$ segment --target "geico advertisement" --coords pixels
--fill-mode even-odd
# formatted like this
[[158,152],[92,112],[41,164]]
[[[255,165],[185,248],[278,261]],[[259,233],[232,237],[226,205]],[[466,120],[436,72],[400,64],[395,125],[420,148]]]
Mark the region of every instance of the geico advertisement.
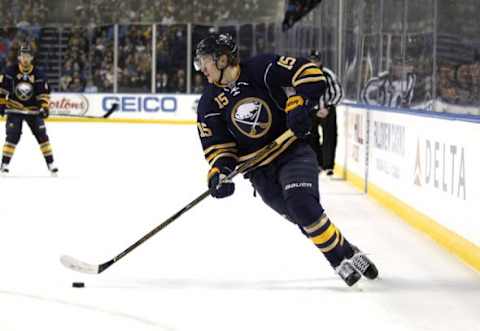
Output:
[[84,94],[62,93],[54,93],[51,95],[50,108],[52,116],[58,115],[65,116],[71,115],[78,116],[101,116],[110,109],[114,104],[118,104],[118,109],[110,117],[115,118],[150,119],[163,119],[196,120],[196,109],[200,95],[144,94]]

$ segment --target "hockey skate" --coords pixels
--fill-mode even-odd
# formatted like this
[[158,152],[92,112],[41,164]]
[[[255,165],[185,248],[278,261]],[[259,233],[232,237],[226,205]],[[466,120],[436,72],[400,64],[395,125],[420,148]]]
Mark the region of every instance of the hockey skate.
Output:
[[340,264],[340,265],[335,268],[336,273],[344,280],[347,285],[351,287],[352,286],[361,278],[361,274],[356,270],[348,259],[344,259]]
[[4,175],[5,174],[9,173],[8,164],[4,163],[3,162],[0,166],[0,174]]
[[358,247],[352,245],[352,247],[354,254],[349,260],[353,266],[360,274],[368,279],[372,280],[378,278],[378,270],[373,262],[369,259],[366,256]]
[[58,168],[52,163],[50,163],[46,166],[48,166],[48,170],[50,171],[52,177],[56,177],[58,173]]

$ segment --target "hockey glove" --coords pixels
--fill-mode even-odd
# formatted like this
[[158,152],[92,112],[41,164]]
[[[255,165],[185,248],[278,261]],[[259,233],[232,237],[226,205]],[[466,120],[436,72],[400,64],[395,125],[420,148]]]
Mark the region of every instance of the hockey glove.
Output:
[[291,96],[287,101],[286,114],[287,112],[287,127],[293,131],[295,135],[299,138],[304,138],[308,134],[311,129],[312,125],[312,121],[310,113],[310,108],[305,106],[305,102],[302,96]]
[[224,198],[229,196],[233,194],[235,189],[235,185],[232,181],[228,181],[221,184],[219,183],[232,171],[227,168],[219,169],[218,167],[214,167],[210,169],[208,176],[208,185],[211,190],[211,195],[216,198]]
[[49,110],[46,108],[41,108],[39,114],[40,112],[40,116],[44,119],[48,118],[49,116]]

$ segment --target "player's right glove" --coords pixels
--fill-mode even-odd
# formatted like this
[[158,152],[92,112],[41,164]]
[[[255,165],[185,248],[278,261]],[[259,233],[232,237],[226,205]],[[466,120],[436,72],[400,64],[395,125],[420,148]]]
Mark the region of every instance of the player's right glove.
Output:
[[219,185],[222,180],[229,174],[231,173],[231,170],[225,167],[221,169],[214,167],[209,170],[208,176],[208,186],[211,190],[211,195],[216,198],[224,198],[229,196],[233,194],[235,189],[235,185],[232,181],[228,181],[223,183]]
[[305,106],[305,101],[302,96],[297,95],[290,97],[287,101],[287,105],[285,110],[287,114],[287,127],[292,130],[297,137],[302,138],[306,136],[310,131],[312,127],[312,119],[310,113],[310,108]]

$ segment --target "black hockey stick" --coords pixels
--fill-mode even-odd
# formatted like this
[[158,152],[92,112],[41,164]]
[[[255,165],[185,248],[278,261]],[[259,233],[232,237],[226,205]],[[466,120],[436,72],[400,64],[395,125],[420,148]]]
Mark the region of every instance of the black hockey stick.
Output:
[[[90,274],[99,274],[121,259],[136,248],[160,231],[177,219],[186,212],[195,206],[211,194],[213,188],[204,192],[176,213],[160,224],[133,244],[112,259],[104,263],[98,265],[86,263],[70,256],[64,255],[60,258],[61,263],[66,267],[75,271]],[[255,157],[245,162],[222,180],[222,183],[226,182],[232,179],[237,175],[243,172],[258,163],[272,151],[288,139],[294,135],[290,129],[283,133],[283,134],[259,151]]]
[[107,118],[120,107],[118,103],[114,103],[107,111],[104,115],[100,116],[79,115],[71,114],[51,114],[54,116],[63,117],[82,118],[98,119]]

